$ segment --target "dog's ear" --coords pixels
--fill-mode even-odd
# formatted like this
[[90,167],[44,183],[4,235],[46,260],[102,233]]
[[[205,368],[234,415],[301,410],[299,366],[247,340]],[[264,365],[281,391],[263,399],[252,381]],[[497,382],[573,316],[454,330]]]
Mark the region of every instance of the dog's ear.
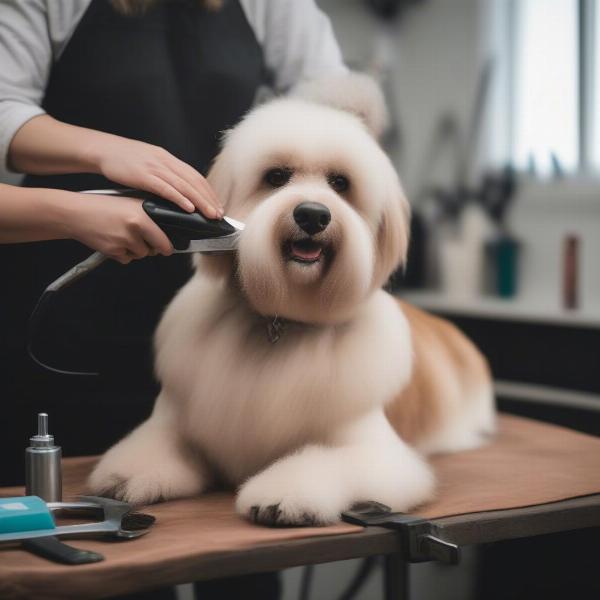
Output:
[[394,171],[385,200],[376,238],[377,255],[373,280],[377,288],[383,286],[398,267],[405,265],[407,256],[410,233],[410,207],[398,178]]
[[354,72],[349,72],[336,75],[316,78],[302,82],[292,88],[290,95],[314,102],[331,106],[354,114],[362,120],[375,138],[379,139],[386,130],[388,123],[388,113],[384,97],[380,87],[373,78],[365,74]]

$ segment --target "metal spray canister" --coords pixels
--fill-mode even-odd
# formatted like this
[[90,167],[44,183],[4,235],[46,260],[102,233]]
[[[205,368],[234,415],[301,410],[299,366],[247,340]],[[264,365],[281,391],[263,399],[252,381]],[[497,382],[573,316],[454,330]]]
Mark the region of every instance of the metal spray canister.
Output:
[[26,495],[33,495],[38,496],[47,502],[57,502],[62,500],[62,473],[61,462],[62,452],[60,446],[55,445],[53,436],[48,433],[48,415],[44,413],[38,413],[38,433],[30,438],[30,445],[25,451],[26,473]]

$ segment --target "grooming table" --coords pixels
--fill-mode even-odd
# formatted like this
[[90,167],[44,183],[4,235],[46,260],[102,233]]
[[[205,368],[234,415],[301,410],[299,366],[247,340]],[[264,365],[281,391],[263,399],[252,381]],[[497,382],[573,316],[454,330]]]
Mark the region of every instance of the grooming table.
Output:
[[[378,554],[388,555],[397,568],[412,560],[428,560],[434,556],[413,556],[414,533],[424,531],[440,539],[460,545],[484,543],[600,525],[600,439],[559,427],[504,414],[499,418],[499,433],[491,445],[475,450],[432,458],[439,481],[437,500],[412,513],[404,530],[392,530],[377,526],[365,528],[346,523],[323,528],[268,528],[247,523],[234,513],[232,494],[213,493],[197,498],[167,502],[146,508],[158,521],[148,535],[132,541],[67,540],[71,545],[104,553],[106,560],[95,564],[69,566],[51,563],[14,546],[0,548],[0,596],[3,600],[30,598],[40,599],[99,598],[190,581],[272,570],[312,563],[319,563]],[[65,498],[84,492],[84,480],[94,463],[94,458],[73,458],[64,460]],[[401,593],[400,582],[387,581],[389,596]],[[22,488],[1,488],[0,495],[9,496],[23,494]]]

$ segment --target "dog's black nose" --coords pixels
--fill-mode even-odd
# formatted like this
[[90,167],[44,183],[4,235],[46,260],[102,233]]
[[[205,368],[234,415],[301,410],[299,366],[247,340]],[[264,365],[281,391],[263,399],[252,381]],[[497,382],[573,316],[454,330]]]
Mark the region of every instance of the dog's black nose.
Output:
[[331,214],[328,208],[322,204],[314,202],[303,202],[295,207],[293,214],[294,219],[298,226],[308,234],[313,235],[325,230],[331,220]]

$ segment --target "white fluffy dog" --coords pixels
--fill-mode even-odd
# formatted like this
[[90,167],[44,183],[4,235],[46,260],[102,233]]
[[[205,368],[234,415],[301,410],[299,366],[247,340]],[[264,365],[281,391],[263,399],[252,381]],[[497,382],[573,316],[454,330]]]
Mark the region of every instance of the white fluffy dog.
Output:
[[151,417],[105,454],[91,476],[89,485],[95,493],[111,494],[136,504],[199,494],[216,483],[238,487],[237,511],[255,522],[273,525],[327,524],[339,520],[340,513],[359,501],[376,500],[402,512],[433,498],[434,477],[423,454],[476,447],[495,424],[489,372],[479,352],[452,325],[399,302],[380,288],[405,257],[408,241],[409,209],[393,166],[372,134],[381,124],[381,97],[362,77],[348,76],[330,84],[305,87],[301,97],[277,99],[252,111],[227,137],[209,176],[229,215],[246,222],[237,254],[198,259],[196,272],[168,307],[156,334],[156,369],[162,388]]

